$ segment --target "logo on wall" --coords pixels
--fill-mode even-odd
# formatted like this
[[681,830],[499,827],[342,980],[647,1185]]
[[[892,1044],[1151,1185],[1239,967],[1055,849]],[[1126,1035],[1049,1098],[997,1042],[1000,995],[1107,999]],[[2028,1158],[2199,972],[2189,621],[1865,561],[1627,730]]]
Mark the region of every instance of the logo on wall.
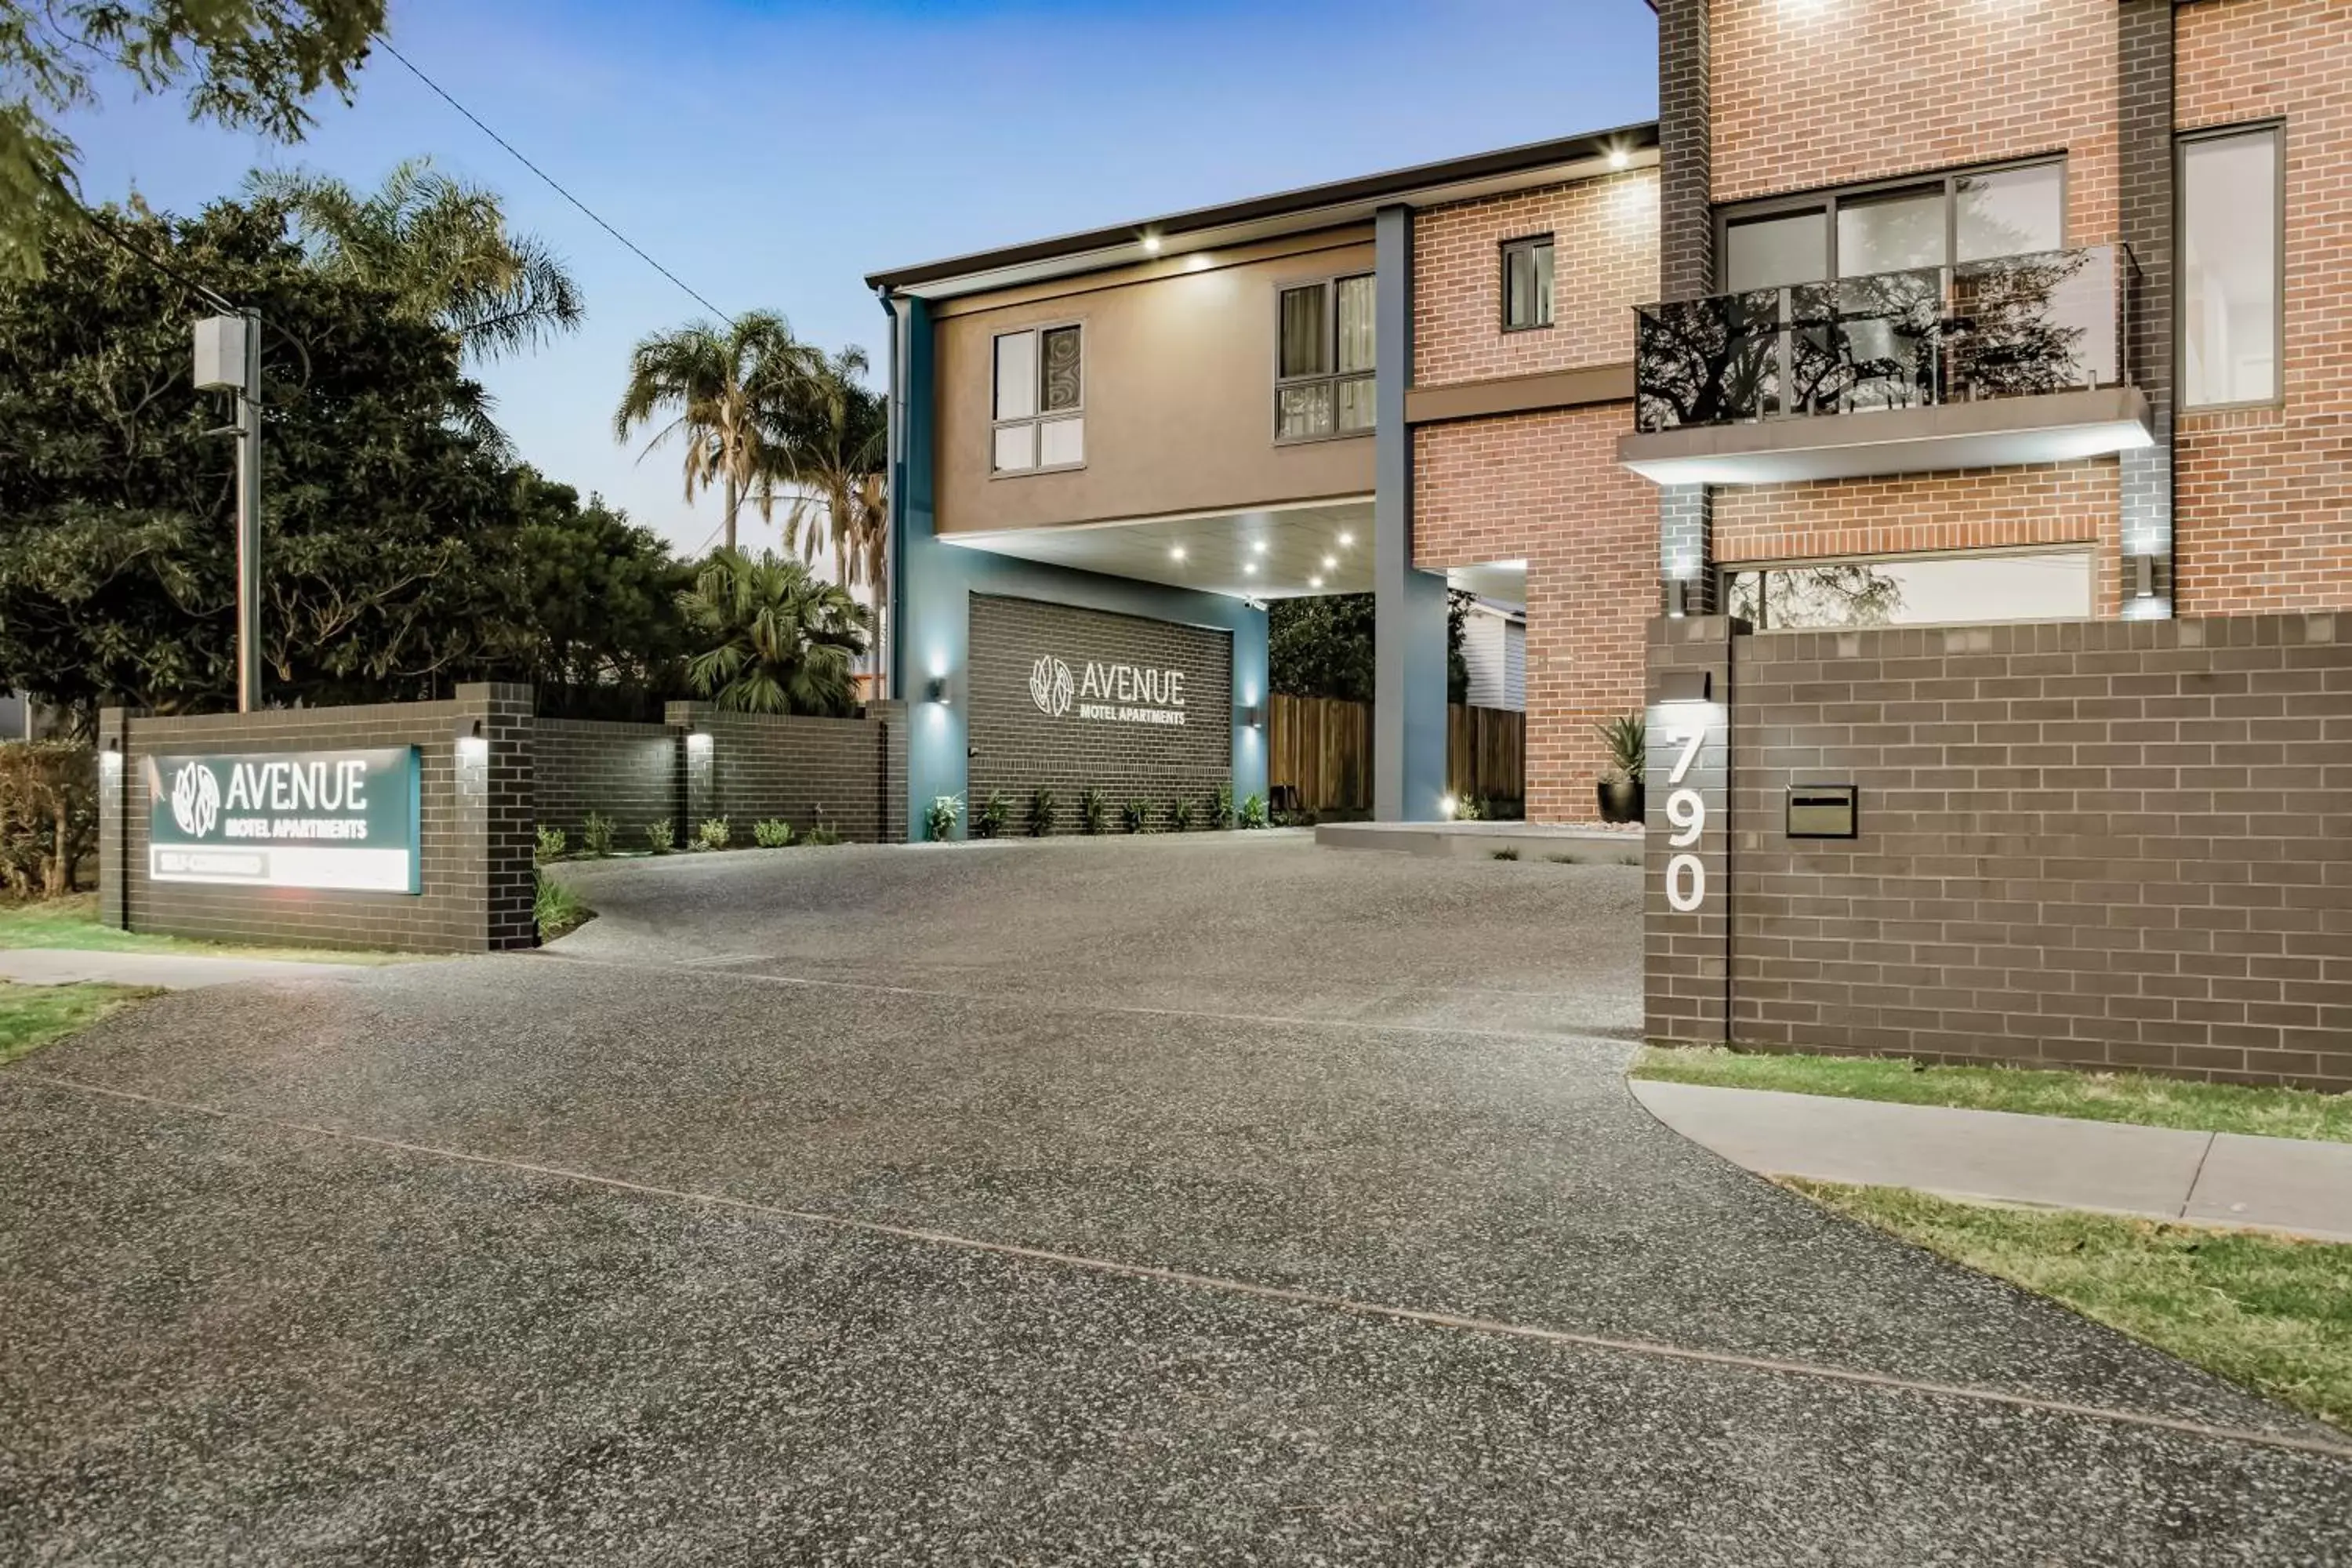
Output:
[[1050,717],[1061,717],[1068,712],[1074,701],[1076,687],[1072,671],[1066,663],[1050,655],[1039,658],[1033,666],[1029,685],[1034,702],[1040,711]]
[[192,837],[202,838],[211,834],[217,822],[220,805],[219,786],[210,769],[199,763],[188,763],[178,770],[171,788],[170,807],[173,819],[181,831]]

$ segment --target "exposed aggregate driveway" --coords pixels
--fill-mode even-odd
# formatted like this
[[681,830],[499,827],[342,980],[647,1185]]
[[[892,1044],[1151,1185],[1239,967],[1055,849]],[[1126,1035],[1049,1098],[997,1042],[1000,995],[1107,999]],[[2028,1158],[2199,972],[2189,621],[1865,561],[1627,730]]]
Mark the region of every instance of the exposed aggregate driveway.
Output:
[[1620,866],[1401,858],[1258,836],[752,853],[564,868],[602,918],[549,951],[173,994],[0,1074],[0,1563],[2264,1563],[2352,1562],[2352,1444],[2083,1321],[1827,1215],[1681,1142],[1630,1100],[1621,1077],[1639,1020],[1639,872]]

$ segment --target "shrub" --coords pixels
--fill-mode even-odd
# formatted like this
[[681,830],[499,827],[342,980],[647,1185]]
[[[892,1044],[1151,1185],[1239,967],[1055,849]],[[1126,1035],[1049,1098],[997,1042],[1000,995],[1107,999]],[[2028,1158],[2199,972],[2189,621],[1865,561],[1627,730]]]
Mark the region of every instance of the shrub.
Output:
[[1088,786],[1081,791],[1079,798],[1079,814],[1082,831],[1088,835],[1099,835],[1106,831],[1109,822],[1110,805],[1105,792],[1094,786]]
[[650,852],[656,855],[666,855],[672,851],[675,842],[674,825],[670,819],[665,818],[650,824],[646,827],[646,836]]
[[1520,858],[1520,853],[1517,848],[1506,847],[1492,851],[1491,858],[1500,861],[1517,861]]
[[759,847],[772,848],[789,847],[793,841],[793,830],[788,821],[781,819],[761,819],[753,824],[754,843]]
[[702,820],[698,832],[698,846],[709,851],[727,848],[730,838],[730,824],[725,817]]
[[1031,809],[1031,834],[1035,837],[1044,837],[1052,833],[1058,816],[1058,803],[1055,792],[1049,787],[1040,787],[1034,793]]
[[1187,797],[1180,795],[1171,804],[1170,813],[1170,824],[1171,831],[1184,833],[1192,831],[1195,826],[1196,809],[1193,801]]
[[979,812],[975,813],[972,819],[973,831],[980,837],[992,839],[1002,837],[1009,823],[1012,811],[1011,804],[1002,792],[992,792]]
[[5,742],[0,745],[0,877],[16,896],[58,896],[72,892],[80,861],[94,852],[98,827],[96,759],[91,748],[66,741]]
[[1129,800],[1121,809],[1121,819],[1126,830],[1132,835],[1155,832],[1150,803],[1139,800]]
[[842,839],[838,830],[821,818],[814,824],[803,837],[803,842],[807,846],[817,847],[828,847],[840,845]]
[[1213,797],[1211,811],[1211,825],[1219,829],[1231,828],[1235,821],[1234,797],[1232,784],[1228,781],[1218,784]]
[[1639,782],[1644,777],[1647,746],[1646,720],[1641,712],[1635,711],[1608,721],[1595,726],[1610,758],[1606,776]]
[[612,854],[614,846],[614,823],[592,811],[584,818],[582,833],[582,843],[584,852],[593,858],[607,858]]
[[934,798],[925,812],[927,838],[936,842],[946,841],[952,837],[962,811],[962,797],[955,795],[941,795]]
[[551,941],[576,929],[589,919],[592,912],[572,890],[543,874],[535,872],[534,919],[541,942]]
[[1239,826],[1244,829],[1265,828],[1270,825],[1266,800],[1254,793],[1242,801],[1238,814]]
[[535,859],[541,864],[560,858],[566,853],[568,841],[565,829],[550,825],[540,825],[536,830]]
[[1456,800],[1453,814],[1454,820],[1472,821],[1484,820],[1484,805],[1477,797],[1465,796]]

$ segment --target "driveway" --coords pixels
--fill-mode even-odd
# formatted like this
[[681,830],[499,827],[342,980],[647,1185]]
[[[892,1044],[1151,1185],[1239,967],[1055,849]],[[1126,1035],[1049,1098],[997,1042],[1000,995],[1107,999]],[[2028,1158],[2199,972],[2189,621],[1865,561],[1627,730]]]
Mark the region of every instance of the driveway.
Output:
[[1439,860],[1319,850],[1290,835],[764,852],[566,868],[602,918],[546,952],[219,987],[170,996],[0,1073],[0,1560],[47,1562],[2146,1563],[2327,1562],[2352,1556],[2352,1453],[2342,1439],[2058,1310],[1825,1215],[1667,1133],[1630,1100],[1621,1074],[1638,1025],[1638,871],[1615,866]]

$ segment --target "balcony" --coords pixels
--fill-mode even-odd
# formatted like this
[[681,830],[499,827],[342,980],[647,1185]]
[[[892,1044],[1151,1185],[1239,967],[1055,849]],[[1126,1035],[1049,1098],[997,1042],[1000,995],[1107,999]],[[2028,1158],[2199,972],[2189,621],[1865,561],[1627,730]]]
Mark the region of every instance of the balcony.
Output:
[[2128,254],[2111,245],[1791,286],[1638,308],[1635,432],[1620,439],[1620,461],[1659,484],[1749,484],[2067,460],[2151,445],[2147,397],[2131,384],[2126,353],[2133,268]]

